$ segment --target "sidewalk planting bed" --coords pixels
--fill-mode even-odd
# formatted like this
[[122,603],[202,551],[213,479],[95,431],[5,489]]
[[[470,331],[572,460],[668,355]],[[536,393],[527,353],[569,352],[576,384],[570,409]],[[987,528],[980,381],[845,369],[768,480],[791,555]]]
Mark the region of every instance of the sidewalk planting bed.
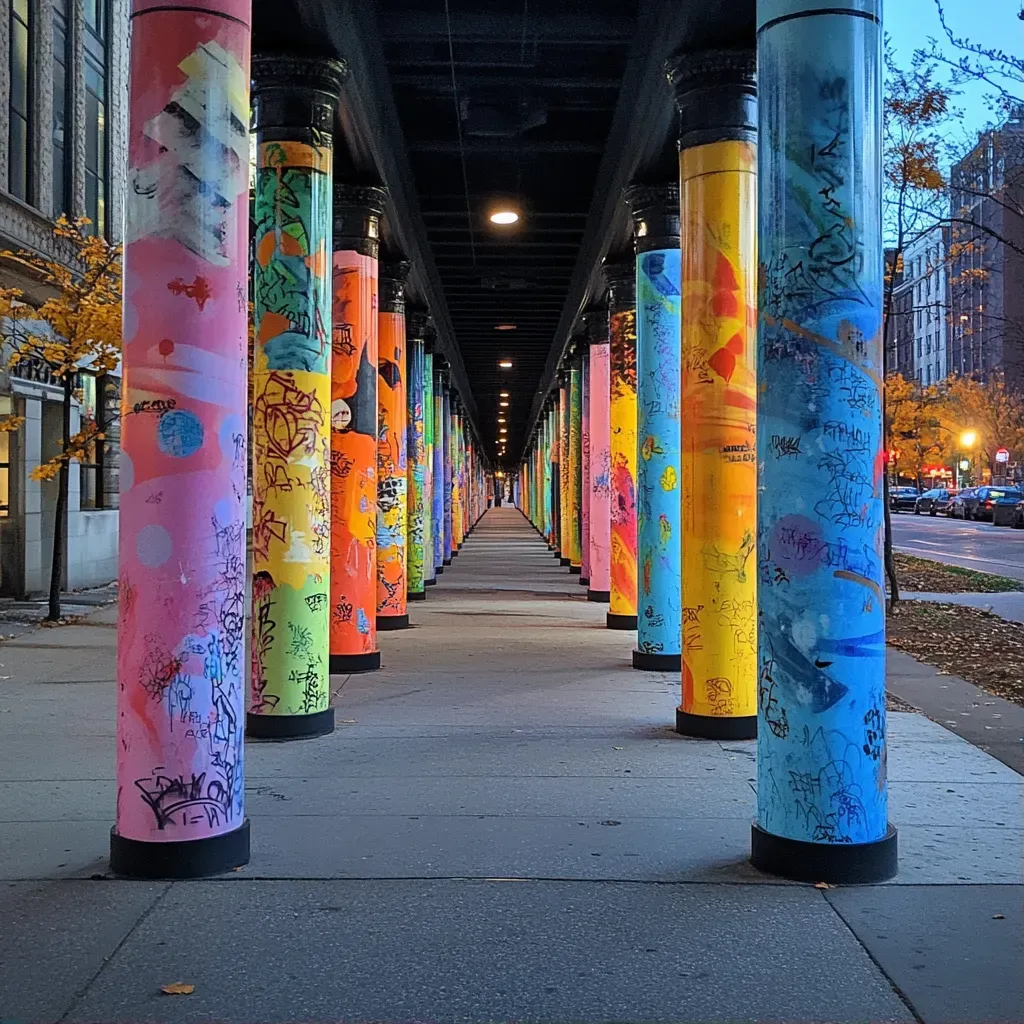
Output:
[[942,594],[1024,592],[1024,582],[1010,578],[942,563],[894,551],[898,582],[901,590]]
[[887,618],[887,640],[889,645],[947,673],[956,675],[994,695],[1024,706],[1024,625],[1006,620],[984,609],[944,603],[912,600],[898,602]]

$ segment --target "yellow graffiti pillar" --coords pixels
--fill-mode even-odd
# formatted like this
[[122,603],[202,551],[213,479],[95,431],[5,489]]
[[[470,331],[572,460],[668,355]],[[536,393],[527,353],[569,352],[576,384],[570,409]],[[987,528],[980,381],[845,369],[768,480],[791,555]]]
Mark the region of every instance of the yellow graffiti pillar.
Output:
[[753,738],[757,726],[756,377],[756,111],[754,52],[729,50],[682,54],[670,64],[683,129],[680,141],[683,323],[682,328],[682,407],[683,619],[684,647],[682,697],[675,727],[682,734],[721,739]]
[[610,374],[610,490],[611,549],[610,556],[610,600],[606,623],[609,629],[632,630],[637,628],[637,511],[635,486],[637,466],[637,361],[635,260],[606,267],[606,276],[609,298]]

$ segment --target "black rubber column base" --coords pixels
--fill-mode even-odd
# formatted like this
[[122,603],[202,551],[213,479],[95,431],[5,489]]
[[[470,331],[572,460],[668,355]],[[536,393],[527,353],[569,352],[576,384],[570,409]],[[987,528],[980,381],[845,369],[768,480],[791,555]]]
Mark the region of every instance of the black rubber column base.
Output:
[[376,619],[376,627],[378,632],[402,630],[409,627],[409,616],[406,614],[398,616],[382,616],[378,615]]
[[632,668],[648,671],[661,671],[668,672],[673,671],[677,672],[681,671],[681,654],[671,654],[649,653],[633,650],[632,655]]
[[329,675],[335,675],[376,670],[381,667],[381,655],[379,650],[374,652],[349,655],[340,655],[330,654],[329,659]]
[[837,884],[865,884],[882,882],[894,877],[898,870],[898,842],[896,829],[890,825],[884,838],[870,843],[850,844],[809,842],[778,836],[763,830],[756,823],[752,826],[751,841],[751,862],[754,867],[763,872],[797,881]]
[[444,565],[435,567],[435,572],[437,576],[443,575],[444,571]]
[[588,602],[601,603],[610,603],[610,591],[600,591],[588,589],[587,598]]
[[246,818],[239,827],[228,833],[190,841],[149,842],[130,839],[120,836],[112,828],[110,840],[110,869],[112,873],[126,877],[152,879],[189,879],[217,875],[245,865],[250,861],[250,823]]
[[569,558],[561,557],[560,556],[559,561],[560,566],[565,567],[570,567],[571,563]]
[[637,630],[637,617],[634,615],[621,615],[608,612],[606,622],[607,628],[615,630]]
[[[452,562],[450,557],[445,559],[444,560],[442,565],[446,567],[451,566]],[[438,571],[442,571],[440,568]]]
[[578,575],[581,574],[581,566],[574,566],[570,564],[570,574]]
[[437,582],[436,578],[432,578],[425,581],[425,586],[429,587],[430,586],[436,586]]
[[412,601],[422,601],[426,600],[427,595],[425,590],[418,592],[407,592],[407,600]]
[[676,731],[682,735],[698,738],[718,740],[740,740],[755,739],[757,735],[757,716],[729,717],[695,715],[684,712],[677,707],[676,714]]
[[553,557],[557,560],[561,561],[561,557],[560,550],[556,548],[552,549]]
[[335,729],[334,709],[329,707],[323,711],[307,715],[247,714],[246,731],[246,738],[279,741],[313,738],[331,733]]
[[584,577],[582,574],[578,582],[582,586],[589,586],[590,581],[588,577]]

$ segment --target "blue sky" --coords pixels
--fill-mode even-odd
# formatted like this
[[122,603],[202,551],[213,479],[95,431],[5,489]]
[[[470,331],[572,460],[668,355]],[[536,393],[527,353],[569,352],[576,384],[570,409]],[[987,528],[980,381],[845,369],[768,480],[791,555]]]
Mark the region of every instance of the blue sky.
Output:
[[[1024,22],[1018,20],[1017,15],[1021,8],[1021,0],[943,0],[948,24],[955,34],[964,36],[981,45],[995,47],[1015,55],[1024,54]],[[915,49],[927,46],[928,38],[934,37],[945,43],[948,53],[956,53],[947,42],[939,21],[935,0],[885,0],[883,11],[885,30],[896,47],[900,63],[907,67]],[[990,120],[991,116],[984,100],[984,88],[974,87],[954,102],[964,113],[964,129],[971,137]]]

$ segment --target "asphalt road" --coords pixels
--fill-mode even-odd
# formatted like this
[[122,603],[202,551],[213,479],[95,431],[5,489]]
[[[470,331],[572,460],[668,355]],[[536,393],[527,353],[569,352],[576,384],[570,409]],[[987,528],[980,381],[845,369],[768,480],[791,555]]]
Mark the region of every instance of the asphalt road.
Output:
[[1024,581],[1024,531],[1003,527],[996,528],[990,524],[948,519],[944,516],[916,516],[911,513],[899,513],[892,516],[894,545],[897,550],[945,563],[997,574]]

